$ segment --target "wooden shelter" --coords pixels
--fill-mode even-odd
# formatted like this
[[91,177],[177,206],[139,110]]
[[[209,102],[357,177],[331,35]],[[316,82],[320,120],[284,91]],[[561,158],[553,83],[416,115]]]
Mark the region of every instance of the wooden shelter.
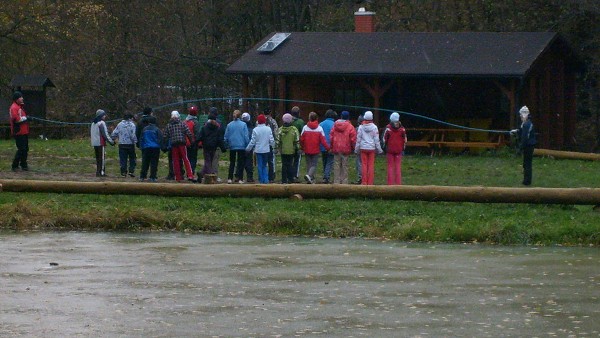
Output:
[[[251,98],[255,93],[266,92],[269,98],[288,100],[271,103],[271,109],[281,114],[295,105],[300,105],[304,117],[311,111],[322,113],[330,107],[293,101],[309,101],[331,103],[338,111],[348,106],[375,107],[375,120],[380,127],[386,122],[391,110],[409,112],[460,125],[482,128],[507,130],[514,128],[520,123],[517,112],[522,105],[528,106],[537,129],[540,147],[560,149],[570,144],[574,135],[576,119],[576,78],[581,66],[564,38],[553,32],[447,32],[443,33],[423,32],[374,32],[372,21],[363,22],[370,12],[355,12],[357,32],[292,32],[276,45],[270,44],[276,34],[270,34],[230,66],[226,72],[242,76],[242,96]],[[401,115],[405,126],[429,128],[433,125],[424,120]],[[349,109],[355,118],[362,109]]]
[[[17,75],[11,81],[10,86],[13,91],[19,91],[23,94],[25,102],[25,110],[31,115],[41,118],[46,118],[46,104],[47,100],[46,95],[46,89],[49,87],[56,87],[49,78],[43,75]],[[4,123],[8,123],[8,118],[6,115],[2,121]]]

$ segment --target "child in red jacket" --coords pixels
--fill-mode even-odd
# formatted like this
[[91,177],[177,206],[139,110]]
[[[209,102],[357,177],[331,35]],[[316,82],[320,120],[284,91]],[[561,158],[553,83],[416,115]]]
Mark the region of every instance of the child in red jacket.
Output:
[[401,171],[403,152],[406,146],[407,138],[405,129],[400,122],[398,113],[392,113],[390,116],[390,121],[385,130],[383,137],[384,148],[387,154],[387,185],[402,185],[402,180]]
[[325,138],[324,132],[318,121],[318,115],[314,112],[309,113],[309,122],[303,127],[300,139],[300,144],[306,156],[307,164],[307,173],[305,176],[305,180],[312,185],[315,181],[314,173],[315,173],[320,152],[320,145],[322,145],[328,152],[330,148]]

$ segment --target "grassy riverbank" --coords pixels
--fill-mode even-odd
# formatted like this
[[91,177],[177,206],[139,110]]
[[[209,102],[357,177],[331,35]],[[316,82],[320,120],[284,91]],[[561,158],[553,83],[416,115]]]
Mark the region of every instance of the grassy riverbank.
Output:
[[[124,196],[0,193],[0,211],[4,216],[0,221],[0,229],[25,231],[34,230],[59,230],[232,232],[237,233],[345,237],[373,237],[412,241],[457,242],[479,242],[509,244],[527,244],[600,245],[600,213],[593,211],[591,206],[452,203],[438,203],[355,199],[339,200],[307,200],[299,201],[255,198],[171,198],[151,196]],[[437,156],[415,155],[405,156],[403,172],[405,184],[421,185],[496,186],[519,187],[521,178],[520,158],[506,150],[494,154]],[[30,172],[10,172],[10,163],[14,150],[13,142],[5,141],[0,143],[0,152],[3,162],[0,172],[1,178],[95,181],[93,152],[87,140],[61,141],[31,140]],[[597,179],[598,163],[581,161],[564,161],[542,158],[534,158],[534,187],[599,187],[600,183]],[[108,172],[113,176],[103,180],[135,181],[114,176],[119,173],[116,148],[109,148]],[[385,180],[385,165],[382,157],[377,160],[376,184],[383,184]],[[220,178],[226,178],[227,153],[221,164]],[[162,157],[160,177],[166,176],[166,156]]]

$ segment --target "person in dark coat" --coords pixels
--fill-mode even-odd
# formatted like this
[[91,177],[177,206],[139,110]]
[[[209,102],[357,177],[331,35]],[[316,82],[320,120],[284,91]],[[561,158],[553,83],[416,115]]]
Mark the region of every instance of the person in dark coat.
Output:
[[201,141],[203,146],[204,164],[202,171],[198,175],[199,180],[207,174],[215,174],[213,163],[215,159],[215,153],[218,148],[224,153],[226,150],[224,142],[224,133],[220,125],[216,120],[216,115],[209,113],[208,120],[201,130],[199,137],[199,141]]
[[530,112],[527,106],[523,106],[519,111],[522,123],[520,128],[512,130],[511,133],[519,135],[519,147],[523,155],[523,170],[524,178],[522,184],[528,186],[532,184],[532,162],[534,149],[537,142],[534,127],[532,122],[530,119]]

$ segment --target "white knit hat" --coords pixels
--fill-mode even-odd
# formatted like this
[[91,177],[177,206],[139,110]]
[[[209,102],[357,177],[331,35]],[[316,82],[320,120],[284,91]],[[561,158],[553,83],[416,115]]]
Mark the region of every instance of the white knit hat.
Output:
[[285,123],[291,123],[293,120],[293,116],[291,114],[287,113],[283,115],[282,120]]
[[400,116],[399,115],[397,112],[395,112],[390,115],[390,122],[394,123],[399,121]]
[[177,118],[178,120],[180,117],[180,113],[177,111],[172,111],[171,114],[171,119]]
[[519,111],[520,115],[526,117],[528,116],[530,112],[527,106],[523,106]]
[[364,120],[372,121],[373,119],[373,113],[370,111],[366,111],[363,116]]
[[242,120],[248,122],[246,121],[250,121],[250,114],[246,112],[245,111],[242,115]]

